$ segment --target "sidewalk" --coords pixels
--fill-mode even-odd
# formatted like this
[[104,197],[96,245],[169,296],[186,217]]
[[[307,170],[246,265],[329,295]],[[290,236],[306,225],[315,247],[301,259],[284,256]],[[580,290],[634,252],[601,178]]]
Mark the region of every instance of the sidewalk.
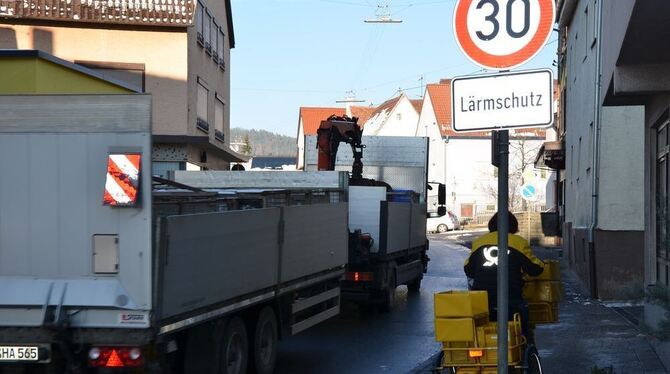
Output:
[[[598,301],[590,298],[581,293],[576,276],[562,263],[562,276],[565,292],[564,298],[559,307],[560,323],[538,326],[536,330],[536,340],[545,373],[591,373],[595,367],[606,370],[613,368],[612,374],[663,374],[667,372],[651,345],[651,338],[639,332],[632,324],[613,309]],[[430,373],[438,354],[419,365],[412,373]],[[535,248],[537,255],[542,258],[558,258],[559,252],[551,249],[543,248]]]
[[[543,365],[548,373],[562,373],[566,372],[589,373],[592,368],[613,368],[613,372],[618,374],[629,373],[633,374],[640,373],[659,374],[667,372],[650,344],[651,338],[639,332],[635,326],[611,308],[597,300],[588,297],[581,293],[576,276],[563,263],[561,271],[565,292],[564,298],[559,307],[560,323],[540,326],[536,329],[536,339]],[[537,249],[539,257],[555,257],[555,252],[545,249]]]

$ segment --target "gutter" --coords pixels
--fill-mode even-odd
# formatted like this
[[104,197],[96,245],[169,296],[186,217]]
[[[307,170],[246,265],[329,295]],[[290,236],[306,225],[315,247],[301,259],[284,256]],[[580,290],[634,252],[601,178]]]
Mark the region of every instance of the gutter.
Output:
[[601,67],[602,45],[602,18],[603,0],[598,3],[598,16],[597,14],[598,26],[597,42],[596,67],[594,114],[593,159],[592,162],[592,221],[589,230],[589,243],[594,243],[594,231],[597,227],[598,223],[598,201],[599,181],[600,135],[601,123],[600,119],[601,115],[601,96],[602,74]]
[[578,4],[578,0],[560,0],[557,7],[558,11],[558,20],[559,28],[563,28],[567,26],[572,19],[576,8]]

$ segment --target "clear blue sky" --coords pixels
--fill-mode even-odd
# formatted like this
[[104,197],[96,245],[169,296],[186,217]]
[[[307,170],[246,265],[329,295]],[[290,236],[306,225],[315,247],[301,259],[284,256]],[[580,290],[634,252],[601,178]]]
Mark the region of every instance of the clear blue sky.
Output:
[[[478,72],[480,68],[469,61],[459,50],[452,32],[452,16],[456,0],[390,0],[393,17],[404,20],[402,24],[367,24],[363,22],[366,18],[374,18],[377,0],[232,0],[233,21],[235,29],[236,46],[231,52],[231,127],[256,128],[296,136],[299,106],[341,106],[334,101],[344,98],[346,91],[354,90],[357,98],[368,100],[363,105],[378,104],[395,95],[400,87],[411,97],[422,96],[419,80],[422,74],[426,83],[433,83],[445,78]],[[522,68],[551,67],[555,58],[557,33],[554,32],[544,50]]]

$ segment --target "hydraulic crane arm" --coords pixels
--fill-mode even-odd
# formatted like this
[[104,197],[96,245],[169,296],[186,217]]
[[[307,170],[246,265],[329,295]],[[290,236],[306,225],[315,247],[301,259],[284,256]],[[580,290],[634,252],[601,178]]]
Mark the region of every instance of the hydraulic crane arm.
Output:
[[362,160],[362,151],[365,147],[362,143],[362,128],[357,124],[358,117],[337,116],[333,115],[326,120],[322,121],[317,133],[318,163],[318,170],[335,170],[336,157],[340,142],[348,143],[352,149],[354,161],[352,167],[352,173],[351,180],[362,180],[363,165]]

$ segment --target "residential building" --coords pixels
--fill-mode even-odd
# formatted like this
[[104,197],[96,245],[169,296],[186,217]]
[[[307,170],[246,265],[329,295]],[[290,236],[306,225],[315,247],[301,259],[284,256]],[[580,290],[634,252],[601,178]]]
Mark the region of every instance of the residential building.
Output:
[[180,169],[228,169],[229,162],[243,159],[229,148],[230,79],[230,50],[235,44],[230,1],[196,0],[168,0],[163,2],[130,0],[111,2],[88,2],[80,0],[51,3],[40,0],[0,0],[0,49],[37,49],[97,72],[105,77],[125,82],[140,91],[152,94],[153,158],[154,174],[164,175],[167,170]]
[[369,118],[365,123],[363,135],[388,136],[415,136],[416,132],[416,125],[419,119],[419,114],[421,110],[422,100],[418,99],[411,99],[403,92],[397,96],[382,103],[371,113]]
[[305,136],[312,135],[316,135],[321,122],[333,115],[340,116],[345,115],[358,118],[358,124],[364,127],[374,109],[373,107],[358,106],[354,106],[347,104],[346,108],[336,107],[300,107],[299,116],[297,138],[297,154],[296,167],[299,171],[304,169],[304,152]]
[[[618,195],[622,208],[611,217],[619,221],[635,220],[643,234],[634,251],[630,250],[627,260],[633,264],[644,268],[644,285],[667,293],[670,282],[670,245],[668,225],[670,212],[668,193],[670,185],[669,139],[670,85],[670,55],[665,47],[670,33],[670,3],[666,2],[632,0],[624,2],[603,2],[598,5],[601,20],[599,40],[601,81],[595,86],[598,102],[607,108],[622,111],[633,107],[639,113],[626,129],[626,137],[619,145],[618,150],[626,156],[617,158],[616,181],[627,190]],[[656,302],[645,304],[645,323],[654,328],[660,327],[660,322],[667,321],[668,307]],[[603,117],[602,125],[603,131],[610,125]],[[633,200],[636,206],[628,208],[629,200]],[[599,158],[605,163],[605,154]],[[637,109],[640,105],[644,110]]]
[[[445,183],[447,191],[447,207],[462,219],[484,222],[497,210],[497,170],[491,163],[491,132],[480,132],[458,133],[453,130],[451,112],[451,80],[443,79],[439,84],[427,84],[419,119],[415,128],[415,136],[425,136],[430,139],[429,154],[429,182]],[[539,210],[546,206],[545,201],[546,189],[552,174],[542,170],[533,170],[532,162],[539,147],[545,139],[545,131],[516,130],[512,132],[510,150],[510,202],[513,210],[530,207]],[[519,195],[523,183],[532,183],[538,188],[538,199],[535,203],[524,204]],[[429,200],[436,199],[434,190],[429,196]]]
[[[649,222],[645,225],[645,177],[645,131],[645,108],[636,104],[643,102],[639,97],[629,96],[628,88],[637,79],[635,75],[626,75],[627,67],[620,67],[622,62],[648,62],[653,53],[645,50],[644,59],[640,60],[641,43],[653,46],[638,30],[630,30],[629,38],[634,38],[632,50],[623,50],[622,42],[634,5],[642,11],[660,12],[637,1],[615,3],[595,0],[565,0],[559,2],[560,43],[559,48],[559,78],[561,89],[559,132],[559,144],[553,144],[553,153],[560,159],[560,152],[564,152],[565,168],[560,171],[560,209],[564,250],[570,266],[575,269],[583,284],[593,296],[605,299],[619,299],[631,285],[642,283],[645,264],[645,226],[649,228],[655,221],[648,216]],[[647,282],[656,281],[656,257],[647,259],[647,267],[654,267],[653,276],[647,275]],[[656,57],[667,56],[659,52]]]

